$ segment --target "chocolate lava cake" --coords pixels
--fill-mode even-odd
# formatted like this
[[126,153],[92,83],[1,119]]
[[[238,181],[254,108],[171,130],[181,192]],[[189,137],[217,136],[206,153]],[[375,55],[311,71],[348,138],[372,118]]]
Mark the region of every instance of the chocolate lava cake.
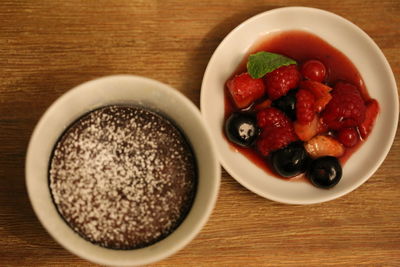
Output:
[[196,159],[187,140],[177,127],[163,116],[150,110],[140,107],[114,105],[101,108],[88,113],[70,126],[61,137],[55,146],[49,166],[49,184],[53,200],[59,213],[71,228],[84,238],[95,244],[111,249],[134,249],[148,246],[164,238],[176,229],[188,213],[193,203],[197,182]]

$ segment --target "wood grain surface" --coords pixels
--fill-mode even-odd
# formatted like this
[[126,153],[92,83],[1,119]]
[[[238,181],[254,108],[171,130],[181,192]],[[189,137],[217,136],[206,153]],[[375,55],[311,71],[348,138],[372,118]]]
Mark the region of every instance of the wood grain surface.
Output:
[[[1,0],[0,5],[0,266],[95,266],[67,252],[55,242],[40,225],[30,205],[24,183],[24,162],[27,145],[34,126],[47,107],[58,97],[72,87],[88,80],[105,75],[125,73],[147,76],[175,87],[199,106],[201,81],[208,61],[221,40],[236,26],[248,18],[261,12],[282,6],[307,6],[321,8],[345,17],[359,26],[372,37],[382,50],[391,65],[398,84],[400,79],[400,1],[355,1],[319,0],[309,1],[151,1],[117,0],[113,1]],[[220,195],[215,209],[208,223],[198,236],[185,249],[153,266],[400,266],[400,139],[398,133],[393,146],[382,166],[364,185],[342,198],[325,203],[305,206],[285,205],[266,200],[248,191],[223,171]]]

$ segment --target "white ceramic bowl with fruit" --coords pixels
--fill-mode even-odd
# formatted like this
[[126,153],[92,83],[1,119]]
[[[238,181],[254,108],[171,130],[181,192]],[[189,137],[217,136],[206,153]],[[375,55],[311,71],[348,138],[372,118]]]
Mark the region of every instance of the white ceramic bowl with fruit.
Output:
[[[33,208],[37,216],[44,227],[56,241],[68,250],[80,257],[102,265],[125,266],[134,266],[147,264],[164,259],[181,249],[191,241],[200,231],[205,224],[213,209],[217,198],[220,180],[220,168],[210,134],[204,123],[199,111],[192,102],[176,90],[160,82],[142,77],[130,75],[115,75],[101,78],[81,84],[67,92],[51,105],[39,121],[32,135],[29,145],[26,158],[26,185]],[[53,200],[54,196],[54,190],[50,188],[49,168],[53,150],[60,137],[69,125],[85,114],[95,109],[111,105],[126,105],[148,109],[156,112],[173,121],[176,126],[183,132],[190,144],[196,159],[197,179],[196,193],[190,211],[176,229],[164,238],[144,247],[132,249],[115,249],[95,244],[82,237],[70,227],[62,217]],[[116,175],[110,175],[110,182],[99,180],[96,192],[104,192],[104,196],[116,190],[115,182],[124,175],[120,172]],[[93,194],[93,189],[86,189],[82,194],[93,196],[79,211],[79,215],[85,214],[85,218],[101,214],[98,209],[89,212],[89,207],[99,205],[93,204],[97,196]],[[130,195],[124,195],[124,204],[116,199],[118,194],[113,195],[110,202],[122,207],[127,203],[127,199],[143,195],[143,190]],[[99,172],[93,172],[78,178],[83,181],[90,181],[90,177],[100,177],[108,171],[104,168]],[[108,222],[122,214],[114,212],[108,216],[99,216],[96,226],[104,221]],[[123,159],[114,153],[115,149],[111,149],[109,153],[104,154],[106,159],[118,158],[117,163]],[[68,194],[72,198],[81,187],[80,183],[76,183]],[[146,179],[155,179],[152,173],[157,166],[149,165]],[[117,226],[110,231],[126,230],[127,223]],[[135,164],[133,156],[127,155],[128,167]],[[92,154],[81,166],[89,165],[89,159],[102,159]],[[137,135],[138,129],[132,134],[132,130],[122,142],[128,143],[130,136]],[[129,186],[124,184],[119,190],[134,188],[132,181]],[[138,180],[140,175],[130,171],[132,179]],[[165,197],[166,193],[159,193],[155,200]],[[108,140],[112,134],[106,133],[103,140]],[[102,228],[102,236],[108,236],[106,229]],[[66,180],[71,180],[75,176],[73,172]],[[81,171],[80,166],[76,166],[75,172]],[[146,152],[137,148],[140,153],[147,155]],[[101,147],[100,140],[94,147]],[[99,123],[106,123],[104,119],[99,119]],[[128,120],[128,125],[137,125]],[[79,154],[83,155],[86,151],[80,150]],[[96,136],[95,132],[86,136]],[[77,202],[64,204],[71,206]],[[144,209],[143,201],[139,207]],[[162,218],[154,221],[163,222]],[[122,130],[114,128],[113,132]],[[66,159],[63,164],[69,164]],[[124,221],[130,223],[133,219]],[[98,133],[103,129],[97,128]],[[180,175],[175,173],[172,177]],[[105,128],[104,124],[99,128]],[[134,230],[129,236],[133,236]]]
[[246,188],[268,199],[289,204],[311,204],[335,199],[354,190],[370,178],[383,162],[392,145],[397,127],[399,106],[396,83],[391,69],[381,50],[368,35],[355,25],[340,16],[319,9],[300,7],[288,7],[268,11],[253,17],[236,27],[220,44],[211,58],[204,75],[201,94],[201,111],[213,135],[221,163],[228,173]]

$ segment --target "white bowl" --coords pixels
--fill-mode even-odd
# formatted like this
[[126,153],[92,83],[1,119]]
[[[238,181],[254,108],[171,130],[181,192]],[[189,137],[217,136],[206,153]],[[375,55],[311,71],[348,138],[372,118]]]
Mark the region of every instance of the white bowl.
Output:
[[[199,111],[193,103],[176,90],[162,83],[142,77],[125,75],[118,75],[101,78],[79,85],[62,96],[50,106],[38,123],[32,135],[28,149],[26,161],[26,183],[30,199],[35,212],[43,225],[56,241],[73,253],[83,258],[96,263],[107,265],[130,266],[148,264],[165,258],[178,251],[192,240],[205,224],[212,211],[216,201],[220,182],[220,168],[210,134],[205,125]],[[51,198],[48,182],[48,169],[51,152],[58,138],[69,125],[83,114],[98,107],[111,104],[133,104],[145,106],[165,114],[173,120],[184,132],[192,146],[197,159],[198,169],[198,184],[197,191],[193,205],[189,213],[183,222],[174,232],[164,239],[148,247],[134,250],[117,250],[107,249],[93,244],[83,239],[70,228],[59,215]]]
[[[228,173],[246,188],[268,199],[289,204],[307,204],[323,202],[337,198],[346,194],[355,189],[366,181],[380,166],[389,151],[394,139],[397,127],[399,107],[397,89],[392,71],[382,52],[370,37],[358,27],[342,17],[329,12],[313,8],[297,7],[289,7],[276,9],[262,13],[251,18],[241,24],[228,34],[215,51],[210,60],[204,75],[201,92],[201,111],[213,135],[221,163]],[[354,64],[360,72],[371,97],[378,100],[381,109],[373,130],[366,142],[351,157],[344,166],[342,179],[338,185],[329,190],[319,189],[306,182],[289,182],[269,175],[250,161],[240,153],[232,149],[223,135],[224,107],[224,85],[226,81],[232,74],[249,50],[256,42],[269,33],[295,29],[307,31],[318,36],[346,55]]]

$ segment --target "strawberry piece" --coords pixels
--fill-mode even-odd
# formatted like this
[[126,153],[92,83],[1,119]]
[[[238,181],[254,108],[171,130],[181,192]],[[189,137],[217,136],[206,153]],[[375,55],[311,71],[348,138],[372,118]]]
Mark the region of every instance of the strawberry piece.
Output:
[[283,66],[271,72],[266,74],[265,78],[266,90],[268,95],[271,100],[274,100],[286,94],[289,90],[297,87],[301,77],[300,73],[298,70],[296,65],[291,65],[287,66]]
[[310,122],[314,119],[315,115],[315,98],[313,94],[309,91],[304,89],[301,89],[297,92],[296,97],[296,113],[297,121],[302,124],[306,124]]
[[353,127],[360,125],[364,121],[366,108],[363,100],[358,90],[354,85],[347,83],[339,82],[335,87],[332,93],[332,99],[327,105],[322,115],[324,122],[328,125],[329,129],[338,130],[342,128]]
[[295,134],[292,125],[285,127],[267,127],[262,130],[261,134],[258,139],[256,145],[258,150],[263,156],[267,156],[271,152],[278,149],[285,147],[294,141],[298,140]]
[[326,106],[332,98],[330,92],[332,88],[326,85],[316,81],[309,80],[305,80],[300,82],[300,88],[309,90],[314,96],[315,98],[315,108],[317,113],[321,112]]
[[321,119],[320,119],[318,115],[316,115],[312,121],[306,124],[298,123],[300,122],[296,121],[293,124],[296,135],[298,136],[300,140],[304,141],[308,141],[309,140],[316,135],[327,131],[327,127],[323,123]]
[[379,112],[379,106],[378,102],[374,99],[373,99],[369,101],[368,101],[366,105],[365,119],[364,120],[358,127],[359,132],[362,138],[364,138],[364,139],[368,136],[372,129],[377,116]]
[[262,110],[257,113],[257,124],[260,128],[273,127],[287,127],[291,126],[291,123],[289,119],[286,115],[285,113],[278,109],[271,107],[269,107]]
[[265,87],[264,83],[262,79],[254,79],[246,72],[239,75],[237,75],[227,82],[227,86],[230,94],[236,106],[240,109],[248,107],[253,102],[261,97],[265,94]]
[[263,101],[255,106],[254,109],[255,111],[259,111],[263,109],[267,108],[271,106],[272,102],[270,99],[267,99]]
[[306,150],[312,158],[317,158],[325,156],[328,156],[339,157],[343,155],[345,150],[342,144],[338,141],[332,137],[323,135],[317,135],[311,139],[306,143],[305,144],[305,148]]

